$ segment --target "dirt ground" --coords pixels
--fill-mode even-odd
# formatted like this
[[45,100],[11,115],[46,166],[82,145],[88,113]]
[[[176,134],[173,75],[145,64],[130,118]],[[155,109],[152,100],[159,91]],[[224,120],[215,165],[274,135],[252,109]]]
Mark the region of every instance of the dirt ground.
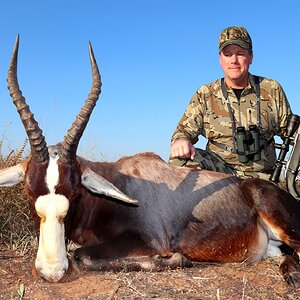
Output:
[[38,278],[33,277],[31,270],[35,256],[23,256],[2,247],[0,251],[0,299],[123,299],[215,299],[219,300],[230,299],[300,299],[300,290],[289,288],[283,280],[278,268],[279,260],[273,259],[249,265],[241,264],[196,264],[193,268],[154,273],[148,272],[113,273],[109,272],[99,273],[73,270],[64,283],[48,283]]

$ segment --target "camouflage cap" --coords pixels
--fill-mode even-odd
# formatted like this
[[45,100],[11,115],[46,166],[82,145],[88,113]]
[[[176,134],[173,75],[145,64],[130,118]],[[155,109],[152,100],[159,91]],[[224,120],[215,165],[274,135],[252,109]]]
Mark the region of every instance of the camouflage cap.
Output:
[[252,42],[251,38],[249,34],[245,28],[240,26],[234,26],[226,28],[221,32],[219,42],[219,52],[220,52],[227,46],[231,44],[234,44],[240,46],[245,49],[249,49],[251,53],[252,51]]

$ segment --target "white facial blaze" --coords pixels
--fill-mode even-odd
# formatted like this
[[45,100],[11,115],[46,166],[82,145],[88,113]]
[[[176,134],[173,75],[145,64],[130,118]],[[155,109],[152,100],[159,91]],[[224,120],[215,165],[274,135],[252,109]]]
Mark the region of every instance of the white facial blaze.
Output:
[[58,184],[59,178],[59,172],[57,163],[58,159],[58,155],[57,157],[53,158],[50,157],[49,163],[46,174],[46,183],[50,193],[54,193],[56,185]]
[[64,195],[55,194],[55,187],[58,183],[59,178],[59,174],[57,162],[57,158],[50,159],[50,160],[46,176],[46,182],[50,193],[46,195],[38,197],[35,206],[37,213],[41,219],[39,243],[35,266],[40,275],[47,280],[53,282],[59,281],[61,279],[68,268],[68,263],[65,242],[65,231],[63,222],[69,208],[69,201]]

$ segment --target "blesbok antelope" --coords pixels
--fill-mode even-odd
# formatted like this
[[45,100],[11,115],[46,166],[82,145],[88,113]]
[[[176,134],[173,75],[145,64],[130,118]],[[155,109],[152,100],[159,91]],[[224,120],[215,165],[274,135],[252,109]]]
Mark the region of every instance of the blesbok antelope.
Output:
[[75,121],[61,143],[47,148],[45,139],[19,88],[17,77],[17,61],[19,38],[16,39],[8,74],[8,86],[11,96],[26,130],[30,142],[31,156],[19,164],[0,171],[0,186],[13,186],[24,180],[27,194],[30,201],[39,241],[35,263],[35,267],[39,275],[48,281],[53,282],[62,281],[69,266],[65,242],[66,238],[81,246],[74,253],[72,260],[80,267],[92,270],[157,270],[189,266],[191,261],[239,262],[245,261],[254,262],[270,256],[281,254],[279,244],[287,244],[294,252],[295,256],[286,255],[280,267],[286,281],[295,286],[300,286],[300,272],[297,255],[300,249],[300,205],[290,194],[271,183],[260,179],[242,180],[234,176],[209,171],[175,167],[169,165],[158,156],[151,153],[140,153],[111,163],[90,161],[76,155],[77,147],[100,93],[101,79],[90,43],[89,48],[93,79],[91,91]]

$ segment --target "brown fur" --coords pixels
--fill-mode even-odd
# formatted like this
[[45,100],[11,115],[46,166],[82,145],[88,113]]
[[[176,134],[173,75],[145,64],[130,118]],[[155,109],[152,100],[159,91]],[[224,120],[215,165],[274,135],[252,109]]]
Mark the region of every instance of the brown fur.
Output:
[[[263,257],[267,247],[267,236],[271,233],[299,253],[300,247],[300,206],[291,195],[269,182],[259,179],[241,180],[231,175],[212,172],[171,166],[167,164],[156,155],[149,153],[143,153],[128,157],[124,157],[113,163],[95,163],[78,157],[74,164],[65,164],[58,160],[59,181],[54,192],[67,196],[70,205],[68,213],[64,221],[66,237],[83,247],[75,251],[73,262],[92,270],[121,270],[125,263],[129,270],[158,270],[191,265],[187,260],[225,262],[254,261]],[[139,201],[138,205],[126,204],[112,198],[92,193],[81,185],[81,174],[89,168],[110,182],[125,194]],[[49,192],[44,181],[48,163],[39,163],[29,160],[26,171],[25,187],[32,205],[37,231],[39,227],[39,219],[34,210],[34,203],[37,198]],[[290,275],[287,270],[284,275],[290,283],[292,278],[293,285],[297,285],[298,274]],[[287,267],[289,260],[286,260],[282,270],[295,269]]]

